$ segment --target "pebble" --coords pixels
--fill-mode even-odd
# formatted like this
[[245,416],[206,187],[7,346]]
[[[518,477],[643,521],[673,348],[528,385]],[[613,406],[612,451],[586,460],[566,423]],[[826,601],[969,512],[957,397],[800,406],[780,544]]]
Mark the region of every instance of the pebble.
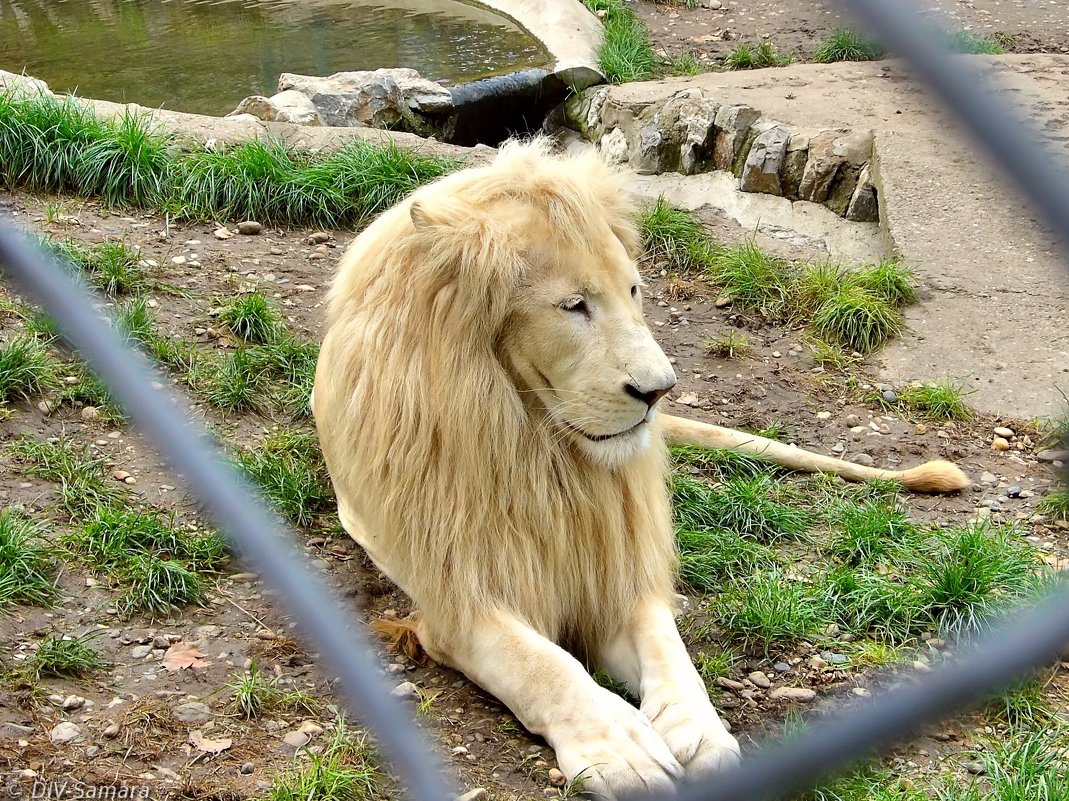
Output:
[[1015,432],[1011,429],[1006,427],[997,427],[993,429],[993,433],[997,436],[1009,439],[1015,436]]
[[53,743],[64,744],[73,742],[81,737],[81,731],[78,726],[68,721],[59,724],[50,731],[50,739]]
[[111,473],[113,478],[119,481],[125,482],[128,478],[132,477],[130,473],[126,471],[122,470],[115,470]]
[[399,684],[391,691],[391,695],[398,698],[414,698],[418,697],[418,687],[412,682],[407,681]]
[[482,801],[487,798],[488,792],[485,788],[477,787],[461,795],[456,796],[455,801]]
[[310,738],[323,734],[324,728],[315,723],[310,721],[306,721],[298,728],[298,732],[308,735]]
[[319,245],[324,244],[329,241],[331,237],[329,233],[320,231],[321,232],[314,232],[308,236],[307,241],[309,245]]
[[98,755],[101,749],[98,746],[94,745],[89,747],[85,750],[85,756],[88,758],[92,758]]
[[831,416],[831,412],[827,411],[821,411],[816,414],[817,419],[822,420],[828,420]]
[[983,775],[987,773],[986,768],[981,762],[974,761],[964,763],[963,767],[970,773],[976,775]]
[[75,711],[82,708],[86,703],[86,699],[76,695],[68,695],[61,704],[61,709],[65,711]]
[[211,717],[211,710],[206,704],[196,701],[191,701],[180,704],[172,710],[173,717],[183,722],[190,723],[200,723],[207,722]]
[[867,698],[871,697],[871,693],[868,689],[861,687],[852,687],[852,692],[855,696],[863,698]]
[[850,460],[851,461],[861,466],[870,467],[874,466],[875,462],[874,458],[869,454],[862,452],[853,455]]
[[262,233],[262,226],[258,221],[248,220],[238,224],[238,230],[240,234],[247,235],[256,235]]
[[748,676],[749,680],[756,686],[763,689],[769,689],[771,686],[771,681],[765,673],[761,671],[753,671]]
[[113,722],[106,727],[102,732],[102,736],[108,739],[112,739],[118,736],[120,732],[120,728],[119,724]]
[[805,703],[810,702],[816,698],[816,692],[809,688],[785,687],[781,687],[772,691],[770,696],[772,699],[794,701]]
[[852,428],[861,424],[861,420],[859,416],[855,414],[850,414],[846,416],[845,421],[845,425]]
[[706,0],[705,4],[704,4],[707,9],[716,10],[722,9],[723,5],[722,0]]
[[778,662],[774,664],[774,669],[778,672],[788,672],[790,669],[790,665],[785,662]]
[[986,471],[981,474],[980,481],[981,483],[993,486],[997,484],[999,480],[997,476],[989,472]]
[[724,677],[716,677],[716,683],[718,686],[738,692],[742,691],[746,686],[740,682]]
[[25,726],[9,722],[0,722],[0,738],[9,739],[19,739],[33,735],[35,731],[33,727]]
[[55,402],[43,400],[37,403],[37,409],[46,415],[50,415],[58,406]]
[[141,645],[134,647],[131,651],[131,656],[135,659],[143,659],[149,656],[153,649],[152,643],[147,645]]
[[1069,461],[1069,451],[1050,449],[1045,449],[1036,453],[1037,460],[1045,462],[1065,462]]
[[884,390],[881,394],[881,396],[885,401],[890,403],[894,403],[898,401],[898,397],[896,393],[892,390]]
[[991,447],[998,451],[1006,451],[1010,449],[1010,444],[1007,439],[1000,436],[995,436],[992,440]]
[[283,744],[285,748],[295,751],[307,745],[311,738],[307,734],[300,731],[290,731],[283,738]]
[[1018,485],[1014,485],[1009,487],[1006,491],[1006,495],[1011,498],[1017,498],[1021,496],[1022,492],[1022,488]]
[[554,786],[557,787],[563,787],[567,782],[566,776],[558,768],[553,768],[548,771],[549,782]]
[[80,416],[85,420],[89,421],[99,419],[100,415],[100,412],[98,408],[93,406],[86,406],[81,409]]
[[243,775],[248,775],[252,774],[255,770],[255,765],[251,762],[245,762],[240,768],[240,773]]

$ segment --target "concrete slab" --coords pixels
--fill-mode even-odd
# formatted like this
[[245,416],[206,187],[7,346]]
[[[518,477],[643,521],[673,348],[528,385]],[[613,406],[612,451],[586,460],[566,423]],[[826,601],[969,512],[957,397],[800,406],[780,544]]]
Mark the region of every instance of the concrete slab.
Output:
[[[1008,180],[991,166],[960,127],[943,112],[901,63],[887,62],[830,65],[800,64],[781,69],[699,75],[690,79],[622,85],[611,90],[622,100],[665,95],[691,84],[726,102],[744,102],[760,110],[764,118],[800,126],[870,128],[875,132],[876,178],[881,203],[881,221],[894,251],[916,269],[923,286],[922,301],[905,312],[911,330],[879,355],[885,380],[899,385],[910,380],[959,379],[974,391],[968,401],[985,411],[1023,417],[1053,415],[1063,407],[1062,391],[1069,393],[1069,263]],[[1016,55],[999,57],[965,57],[998,85],[1000,98],[1030,120],[1056,154],[1069,164],[1069,55]]]

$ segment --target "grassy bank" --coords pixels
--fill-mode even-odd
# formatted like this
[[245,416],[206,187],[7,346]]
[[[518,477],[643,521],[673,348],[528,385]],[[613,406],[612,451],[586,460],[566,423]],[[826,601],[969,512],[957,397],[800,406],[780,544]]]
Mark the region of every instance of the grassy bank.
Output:
[[458,166],[448,159],[420,154],[391,145],[383,147],[356,139],[328,154],[310,154],[287,149],[282,143],[251,141],[227,148],[184,150],[176,136],[154,128],[147,119],[130,114],[115,120],[101,118],[72,98],[18,98],[0,94],[0,186],[101,198],[109,206],[137,206],[162,210],[179,219],[218,220],[254,219],[263,223],[333,227],[355,223],[392,205],[416,187],[442,175]]

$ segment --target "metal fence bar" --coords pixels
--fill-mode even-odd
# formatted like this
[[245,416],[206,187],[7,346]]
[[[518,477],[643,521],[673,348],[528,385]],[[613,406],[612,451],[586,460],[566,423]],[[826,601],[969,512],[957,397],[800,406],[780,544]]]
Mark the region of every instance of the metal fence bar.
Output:
[[387,691],[370,643],[359,625],[343,627],[347,614],[312,569],[277,519],[263,511],[263,501],[254,495],[237,473],[220,459],[167,393],[151,387],[158,374],[138,362],[117,335],[94,311],[92,296],[59,263],[31,246],[11,225],[0,224],[0,264],[58,323],[63,332],[99,374],[132,417],[186,481],[247,562],[259,572],[299,625],[299,631],[320,654],[326,666],[341,678],[341,690],[352,702],[352,710],[370,727],[410,794],[420,801],[446,801],[454,796],[444,781],[436,760],[407,712]]

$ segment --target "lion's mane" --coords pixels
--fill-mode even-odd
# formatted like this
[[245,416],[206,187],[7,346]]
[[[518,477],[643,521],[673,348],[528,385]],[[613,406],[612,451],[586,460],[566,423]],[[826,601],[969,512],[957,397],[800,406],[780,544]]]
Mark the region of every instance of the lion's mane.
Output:
[[344,522],[357,539],[366,531],[373,558],[416,602],[431,630],[457,630],[496,610],[508,610],[548,637],[584,654],[625,620],[637,597],[668,597],[672,591],[675,556],[670,524],[666,450],[659,435],[642,455],[618,468],[603,467],[565,444],[500,358],[501,333],[509,326],[530,264],[530,213],[542,215],[561,242],[597,241],[590,233],[607,224],[633,252],[632,208],[620,175],[594,155],[553,157],[544,142],[506,145],[491,165],[461,171],[423,188],[368,226],[343,258],[329,296],[328,329],[317,370],[314,398],[315,419]]

